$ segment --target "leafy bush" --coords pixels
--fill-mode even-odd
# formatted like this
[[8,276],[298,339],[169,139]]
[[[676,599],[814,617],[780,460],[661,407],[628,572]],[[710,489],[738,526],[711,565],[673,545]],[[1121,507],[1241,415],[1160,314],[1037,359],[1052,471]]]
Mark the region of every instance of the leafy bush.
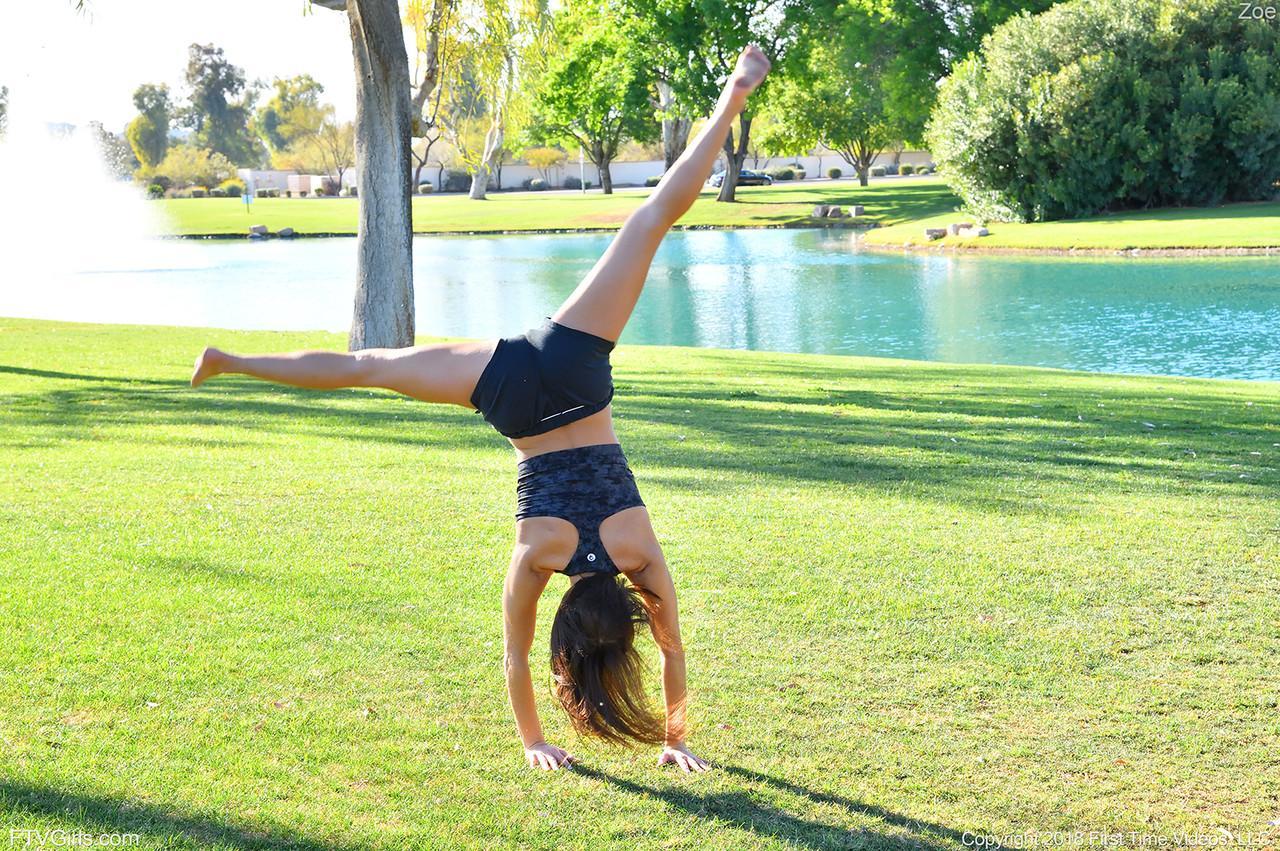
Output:
[[768,173],[775,181],[787,181],[795,179],[796,175],[795,171],[789,167],[785,167],[772,170]]
[[548,187],[547,182],[541,178],[535,178],[530,181],[529,188],[534,191],[545,191]]
[[430,181],[425,181],[418,184],[418,194],[431,194],[434,190],[434,186]]
[[957,64],[941,88],[927,134],[930,150],[973,215],[998,220],[1046,220],[1094,214],[1100,211],[1174,205],[1204,205],[1269,198],[1280,172],[1280,47],[1273,21],[1240,20],[1239,4],[1226,0],[1171,4],[1158,0],[1068,0],[1037,16],[1019,16],[1005,23],[985,39],[981,52]]
[[160,186],[162,191],[166,191],[172,187],[172,181],[168,176],[161,174],[157,174],[150,180],[150,185],[155,186]]
[[202,198],[207,196],[208,192],[207,187],[192,187],[190,193],[190,197],[195,198]]
[[841,169],[837,167],[832,167],[827,170],[827,178],[834,180],[841,178],[843,173]]
[[164,186],[158,182],[152,182],[147,189],[147,196],[151,199],[160,199],[164,197],[166,190]]
[[208,189],[208,193],[209,197],[226,197],[226,191],[220,187],[213,187]]
[[338,181],[332,178],[327,177],[322,180],[321,187],[326,196],[336,197],[340,194],[341,186]]
[[[577,176],[566,176],[563,184],[563,188],[576,190],[582,188],[582,183]],[[589,188],[590,184],[588,181],[587,185]]]
[[909,176],[915,173],[915,167],[909,163],[904,163],[899,166],[899,175]]
[[876,166],[872,166],[869,171],[870,175],[876,177],[882,177],[886,175],[886,167],[878,165]]
[[656,186],[662,182],[662,175],[656,174],[651,177],[646,177],[644,180],[644,186]]
[[462,170],[456,170],[450,169],[445,172],[441,187],[441,191],[446,192],[464,192],[469,190],[471,183],[471,176]]
[[220,184],[219,188],[223,190],[224,194],[228,197],[239,197],[244,193],[245,187],[244,183],[237,179],[229,179]]

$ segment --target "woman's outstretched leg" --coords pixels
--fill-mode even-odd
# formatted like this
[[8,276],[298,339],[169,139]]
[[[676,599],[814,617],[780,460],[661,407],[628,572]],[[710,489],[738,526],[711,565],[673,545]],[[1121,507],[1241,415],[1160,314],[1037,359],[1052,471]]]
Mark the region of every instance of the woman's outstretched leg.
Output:
[[325,351],[302,351],[279,354],[239,356],[213,348],[206,348],[196,362],[191,384],[195,388],[215,375],[233,373],[298,387],[327,390],[348,387],[376,387],[389,389],[426,402],[447,403],[470,407],[470,396],[494,348],[492,341],[480,343],[451,343],[393,349],[368,349],[352,353]]
[[602,257],[552,318],[564,325],[614,341],[618,339],[636,304],[655,253],[664,235],[696,200],[721,150],[732,123],[744,107],[748,96],[758,86],[770,69],[769,61],[758,48],[750,46],[741,54],[709,120],[643,204],[630,215]]

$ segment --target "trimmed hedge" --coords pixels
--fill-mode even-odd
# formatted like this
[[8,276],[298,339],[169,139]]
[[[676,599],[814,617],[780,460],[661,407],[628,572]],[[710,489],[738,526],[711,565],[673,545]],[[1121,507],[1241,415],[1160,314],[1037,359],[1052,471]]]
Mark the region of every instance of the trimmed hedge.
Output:
[[957,64],[941,88],[927,132],[928,147],[973,216],[1004,221],[1039,221],[1090,215],[1106,210],[1186,205],[1209,206],[1225,202],[1269,199],[1280,176],[1280,32],[1275,21],[1240,20],[1240,4],[1229,0],[1174,3],[1157,0],[1067,0],[1039,15],[1014,17],[985,38],[981,52]]
[[647,187],[656,187],[661,180],[661,176],[651,176],[645,179],[644,184]]
[[837,167],[832,167],[827,170],[827,177],[833,180],[841,178],[843,174],[842,170]]
[[914,174],[916,170],[912,164],[908,163],[904,163],[899,166],[899,174],[901,175],[908,176]]
[[440,191],[445,192],[464,192],[469,191],[471,183],[471,177],[465,170],[458,170],[450,169],[445,171],[441,186]]
[[877,177],[883,177],[887,174],[885,166],[876,165],[878,166],[872,166],[869,171],[870,176]]
[[786,181],[795,180],[796,173],[790,166],[769,171],[768,173],[775,181]]

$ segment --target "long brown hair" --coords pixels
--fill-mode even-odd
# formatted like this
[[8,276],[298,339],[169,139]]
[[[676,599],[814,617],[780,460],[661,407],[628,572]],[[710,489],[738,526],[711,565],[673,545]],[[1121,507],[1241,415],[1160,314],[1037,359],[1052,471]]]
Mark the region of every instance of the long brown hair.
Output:
[[601,574],[580,579],[567,590],[555,615],[550,635],[551,663],[555,694],[577,732],[618,743],[636,742],[659,745],[665,741],[665,718],[646,701],[644,682],[645,665],[634,643],[638,627],[650,624],[642,599],[653,594],[626,583],[623,578]]

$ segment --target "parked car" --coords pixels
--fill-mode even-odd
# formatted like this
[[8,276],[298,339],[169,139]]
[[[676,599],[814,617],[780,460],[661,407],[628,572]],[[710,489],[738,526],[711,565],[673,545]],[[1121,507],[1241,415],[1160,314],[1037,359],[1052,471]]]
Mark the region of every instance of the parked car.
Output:
[[[740,171],[737,186],[762,185],[771,185],[774,181],[769,175],[759,172],[744,169]],[[711,176],[708,182],[712,187],[720,187],[723,182],[725,171],[715,173]]]

